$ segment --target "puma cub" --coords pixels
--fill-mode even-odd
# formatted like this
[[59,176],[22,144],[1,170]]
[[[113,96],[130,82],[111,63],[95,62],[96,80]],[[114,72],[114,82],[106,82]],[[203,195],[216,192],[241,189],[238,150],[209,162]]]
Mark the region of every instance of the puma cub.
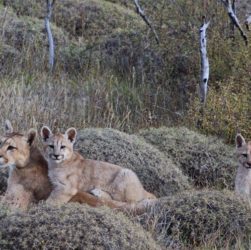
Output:
[[[6,194],[1,200],[9,205],[12,210],[18,208],[23,210],[27,210],[31,204],[39,202],[41,200],[46,200],[49,196],[52,190],[52,185],[48,176],[48,166],[47,162],[36,146],[33,143],[36,136],[36,130],[30,129],[26,135],[20,133],[14,132],[10,122],[6,120],[5,129],[5,135],[0,138],[0,168],[8,167],[9,171],[8,184]],[[82,192],[74,196],[70,201],[82,203],[86,203],[92,206],[97,206],[106,205],[112,207],[116,206],[112,203],[104,204],[100,199],[88,193]]]
[[48,200],[49,203],[62,204],[70,200],[73,195],[80,191],[89,192],[100,198],[104,198],[106,200],[112,200],[126,203],[126,204],[140,201],[146,199],[150,199],[157,198],[152,194],[148,193],[143,187],[136,174],[130,170],[119,166],[104,162],[86,159],[85,159],[78,153],[73,150],[73,145],[76,139],[77,132],[75,128],[69,128],[64,134],[58,133],[54,135],[46,125],[41,130],[41,135],[43,140],[45,156],[48,160],[49,172],[49,176],[54,186],[54,188]]
[[3,201],[9,204],[13,208],[19,208],[26,210],[30,204],[38,201],[47,199],[52,189],[52,185],[48,177],[48,169],[46,161],[38,149],[33,144],[37,132],[31,128],[26,135],[20,133],[14,132],[10,122],[6,120],[5,129],[5,135],[1,137],[0,154],[0,168],[8,167],[9,171],[8,183],[7,190],[3,199]]
[[237,134],[236,139],[236,149],[238,160],[238,167],[237,174],[235,180],[235,190],[237,194],[243,197],[251,199],[251,141],[250,141],[246,143],[244,138],[243,138],[241,134]]

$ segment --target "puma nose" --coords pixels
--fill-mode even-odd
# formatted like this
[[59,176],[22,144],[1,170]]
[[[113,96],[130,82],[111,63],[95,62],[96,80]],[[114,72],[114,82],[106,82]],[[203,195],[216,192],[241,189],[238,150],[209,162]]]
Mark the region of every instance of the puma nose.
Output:
[[250,168],[251,166],[251,162],[247,162],[247,164]]
[[54,156],[57,160],[59,157],[59,155],[55,155],[54,153]]

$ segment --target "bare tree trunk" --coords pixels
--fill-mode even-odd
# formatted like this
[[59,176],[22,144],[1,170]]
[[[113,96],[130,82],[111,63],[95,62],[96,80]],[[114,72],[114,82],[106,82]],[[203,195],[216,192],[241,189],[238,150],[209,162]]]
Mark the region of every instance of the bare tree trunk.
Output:
[[207,41],[206,32],[210,22],[205,23],[205,19],[201,27],[200,28],[200,44],[201,62],[201,72],[200,91],[200,99],[203,104],[205,104],[207,95],[208,84],[209,74],[209,62],[207,54]]
[[159,43],[159,38],[155,29],[151,23],[148,18],[145,14],[142,8],[140,7],[139,2],[138,0],[134,0],[134,2],[136,9],[137,13],[141,16],[144,21],[149,27],[152,31],[155,37],[155,39],[157,43],[158,45]]
[[54,68],[54,60],[55,56],[54,47],[54,42],[52,33],[50,25],[50,21],[52,13],[52,9],[54,5],[55,1],[56,0],[52,0],[52,2],[49,0],[47,0],[47,16],[45,18],[45,27],[47,31],[49,44],[49,63],[50,71],[52,72]]
[[231,0],[222,0],[222,1],[226,7],[231,21],[235,27],[237,27],[240,32],[240,33],[243,38],[246,45],[248,45],[248,40],[247,36],[242,28],[238,19],[234,12],[233,8],[232,7]]
[[251,23],[251,15],[246,19],[245,23],[247,30],[250,31],[250,27],[249,27]]

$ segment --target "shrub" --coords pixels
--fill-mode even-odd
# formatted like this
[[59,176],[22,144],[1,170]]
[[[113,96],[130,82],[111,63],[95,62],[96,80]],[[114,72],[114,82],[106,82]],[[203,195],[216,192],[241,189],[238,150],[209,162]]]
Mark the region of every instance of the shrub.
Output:
[[210,136],[208,137],[183,127],[174,128],[161,127],[163,128],[144,130],[140,131],[139,135],[143,137],[148,142],[155,146],[167,156],[171,158],[176,165],[180,167],[185,174],[189,176],[194,185],[198,187],[213,187],[217,189],[227,188],[232,189],[234,185],[235,172],[237,164],[234,151],[232,147],[226,145],[218,138]]
[[244,201],[239,199],[233,194],[229,192],[211,191],[203,190],[205,191],[187,192],[166,198],[162,198],[156,206],[150,210],[139,219],[144,227],[152,232],[159,243],[163,244],[167,247],[172,247],[176,249],[183,247],[194,248],[201,245],[206,245],[219,249],[232,249],[249,248],[250,244],[251,222],[251,209],[249,204]]
[[0,216],[1,225],[0,228],[0,245],[1,249],[143,249],[160,249],[148,233],[143,230],[139,225],[135,225],[131,222],[122,214],[116,214],[112,210],[104,208],[98,208],[94,209],[85,205],[69,204],[59,208],[53,207],[49,207],[45,205],[40,205],[29,210],[29,213],[14,213],[4,217]]
[[138,176],[146,190],[153,193],[158,197],[162,196],[171,195],[175,193],[190,188],[186,177],[184,177],[180,170],[173,164],[171,160],[167,158],[161,153],[159,151],[135,136],[128,135],[124,133],[111,129],[85,129],[78,132],[78,139],[75,146],[84,157],[96,160],[101,160],[122,166],[133,170]]

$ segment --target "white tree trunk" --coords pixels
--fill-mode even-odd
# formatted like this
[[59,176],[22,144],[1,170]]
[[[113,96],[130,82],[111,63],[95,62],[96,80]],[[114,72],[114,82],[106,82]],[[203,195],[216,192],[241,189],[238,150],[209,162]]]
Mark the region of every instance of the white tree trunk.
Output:
[[49,63],[50,71],[52,72],[54,68],[54,59],[55,55],[54,48],[54,42],[52,33],[50,25],[50,21],[52,13],[52,9],[55,2],[55,0],[52,1],[52,2],[49,0],[47,0],[47,16],[45,18],[45,27],[47,31],[49,44]]
[[245,23],[247,30],[250,30],[251,19],[251,15],[246,19]]
[[208,85],[209,75],[209,62],[207,54],[207,41],[206,32],[210,22],[206,22],[208,23],[203,23],[203,24],[200,28],[200,44],[201,62],[201,74],[200,91],[200,99],[202,103],[205,103],[206,101]]

